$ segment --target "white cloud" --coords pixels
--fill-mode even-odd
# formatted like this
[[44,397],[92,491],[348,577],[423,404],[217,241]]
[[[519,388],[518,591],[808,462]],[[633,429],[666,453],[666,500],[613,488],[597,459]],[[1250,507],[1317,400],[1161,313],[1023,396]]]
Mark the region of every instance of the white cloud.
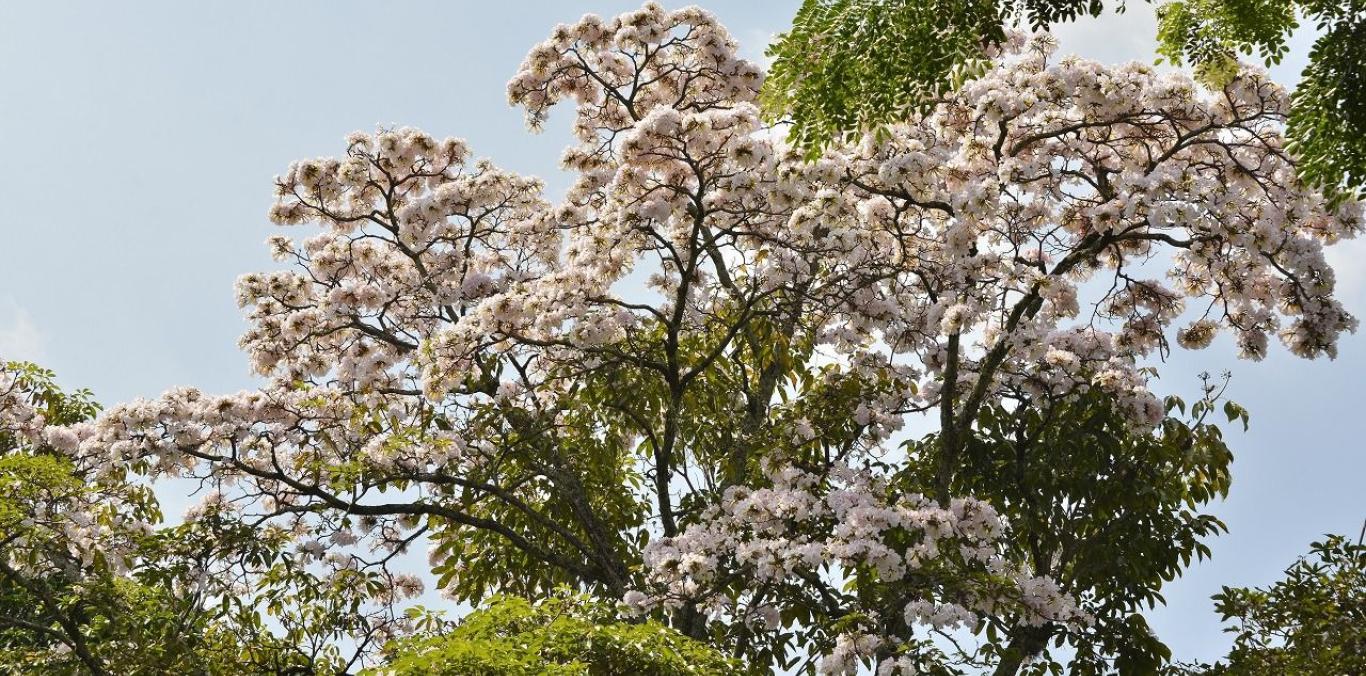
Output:
[[1108,8],[1099,18],[1084,17],[1076,21],[1063,23],[1054,26],[1051,31],[1059,41],[1059,54],[1073,54],[1105,63],[1119,63],[1135,60],[1152,64],[1157,57],[1155,52],[1157,23],[1154,7],[1146,3],[1129,3],[1126,11],[1122,14]]
[[0,304],[0,359],[11,360],[41,361],[43,357],[43,336],[27,311],[11,298],[5,298]]

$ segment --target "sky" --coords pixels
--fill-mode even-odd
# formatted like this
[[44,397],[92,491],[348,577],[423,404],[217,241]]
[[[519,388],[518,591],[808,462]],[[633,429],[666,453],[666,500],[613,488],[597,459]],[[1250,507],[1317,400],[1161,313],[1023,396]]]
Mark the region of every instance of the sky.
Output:
[[[272,178],[295,159],[341,154],[347,132],[401,124],[468,139],[474,152],[513,170],[542,177],[555,196],[569,183],[556,161],[568,138],[568,116],[561,110],[538,136],[527,132],[520,112],[507,106],[504,87],[527,50],[558,24],[590,11],[607,16],[639,6],[637,2],[334,2],[136,3],[8,1],[0,3],[0,123],[6,151],[0,166],[0,357],[35,360],[56,371],[64,387],[90,387],[104,404],[157,395],[175,385],[193,385],[207,392],[233,392],[256,383],[235,343],[245,325],[233,300],[232,281],[245,272],[275,269],[262,242],[274,231],[265,216],[272,199]],[[1210,542],[1214,555],[1163,589],[1169,604],[1148,614],[1155,629],[1181,659],[1215,659],[1230,645],[1208,598],[1222,586],[1266,585],[1324,532],[1357,533],[1366,517],[1361,386],[1366,372],[1365,333],[1343,339],[1338,360],[1305,361],[1276,348],[1262,363],[1238,361],[1227,338],[1201,353],[1175,352],[1162,369],[1159,393],[1193,394],[1199,371],[1234,373],[1229,396],[1251,410],[1251,431],[1226,429],[1236,458],[1232,496],[1212,508],[1231,532]],[[1131,2],[1129,12],[1060,28],[1061,50],[1108,62],[1153,61],[1154,20],[1149,5]],[[765,43],[789,24],[796,0],[704,2],[729,27],[749,57],[761,60]],[[1344,303],[1358,316],[1366,315],[1366,243],[1358,240],[1331,249]],[[1285,63],[1271,71],[1280,82],[1294,83],[1312,36],[1297,35]]]

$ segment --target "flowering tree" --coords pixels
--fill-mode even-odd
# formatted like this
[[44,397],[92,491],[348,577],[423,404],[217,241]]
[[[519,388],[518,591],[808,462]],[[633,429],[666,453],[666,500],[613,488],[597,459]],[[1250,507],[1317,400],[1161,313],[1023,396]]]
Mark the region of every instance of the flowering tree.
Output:
[[[1177,501],[1203,502],[1227,483],[1192,487],[1190,476],[1222,471],[1224,447],[1203,420],[1173,423],[1137,360],[1179,345],[1200,349],[1228,330],[1245,357],[1262,358],[1272,335],[1302,357],[1333,356],[1337,337],[1357,324],[1337,302],[1322,247],[1361,229],[1361,204],[1334,206],[1298,182],[1281,136],[1286,94],[1258,73],[1244,74],[1210,97],[1179,76],[1052,56],[1048,38],[1016,39],[990,69],[929,112],[809,162],[760,119],[754,101],[764,76],[709,14],[695,7],[671,12],[652,4],[609,21],[589,16],[533,48],[507,90],[536,128],[561,101],[574,106],[574,141],[562,161],[577,177],[563,202],[551,205],[538,182],[472,158],[464,142],[402,128],[349,136],[344,156],[296,162],[277,181],[273,221],[310,229],[304,238],[272,237],[271,249],[293,269],[241,277],[237,295],[252,324],[240,342],[267,383],[257,391],[214,397],[189,388],[111,408],[95,421],[54,430],[48,441],[103,476],[127,471],[199,481],[209,491],[202,511],[288,542],[288,575],[254,560],[239,562],[242,578],[267,582],[234,590],[244,605],[282,606],[276,581],[299,575],[344,595],[353,643],[366,648],[413,627],[394,604],[423,591],[424,581],[395,565],[406,548],[427,540],[437,587],[455,600],[478,601],[494,593],[536,597],[564,584],[613,600],[760,667],[797,660],[834,674],[875,663],[883,674],[981,664],[1012,673],[1052,635],[1081,636],[1116,602],[1051,545],[1021,540],[999,509],[1057,526],[1061,522],[982,482],[981,458],[1057,429],[1105,415],[1105,434],[1205,453],[1193,464],[1151,465],[1129,445],[1085,457],[1167,469]],[[909,418],[939,425],[932,437],[899,447],[892,438]],[[1191,522],[1172,562],[1210,528]],[[1022,461],[1020,476],[1051,476]],[[985,649],[956,643],[983,635]]]
[[[29,673],[38,665],[53,673],[125,674],[336,673],[365,654],[369,637],[384,626],[365,626],[355,589],[323,583],[302,569],[288,551],[294,539],[236,520],[224,501],[212,499],[190,511],[179,526],[163,526],[160,509],[150,487],[110,464],[96,470],[94,454],[73,457],[58,450],[74,443],[74,436],[98,410],[87,390],[64,393],[53,383],[53,374],[29,363],[0,362],[0,672]],[[337,638],[360,639],[360,644],[344,654]],[[269,608],[272,627],[263,626],[262,611]]]

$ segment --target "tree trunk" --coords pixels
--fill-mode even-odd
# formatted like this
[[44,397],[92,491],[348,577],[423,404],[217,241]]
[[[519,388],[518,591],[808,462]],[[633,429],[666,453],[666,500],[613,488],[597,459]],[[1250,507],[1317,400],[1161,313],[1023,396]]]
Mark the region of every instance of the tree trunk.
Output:
[[1012,676],[1017,673],[1026,660],[1038,654],[1044,649],[1054,630],[1050,623],[1037,627],[1028,626],[1019,628],[1012,637],[997,667],[993,672],[993,676]]

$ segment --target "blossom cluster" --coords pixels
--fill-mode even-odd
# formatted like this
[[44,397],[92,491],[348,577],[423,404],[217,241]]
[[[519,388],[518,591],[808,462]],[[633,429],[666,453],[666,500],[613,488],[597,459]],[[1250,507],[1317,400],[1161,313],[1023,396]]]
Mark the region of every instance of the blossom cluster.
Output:
[[43,412],[48,400],[45,388],[22,369],[22,364],[0,360],[0,471],[0,488],[21,512],[9,512],[0,518],[0,529],[4,534],[0,555],[13,570],[42,575],[54,569],[84,570],[98,563],[116,574],[129,570],[137,539],[151,530],[147,512],[138,506],[146,498],[143,489],[122,482],[122,472],[115,480],[103,481],[85,474],[79,465],[63,464],[54,467],[56,474],[32,470],[22,463],[53,455],[64,458],[64,453],[73,450],[77,433],[67,427],[50,424]]
[[[860,573],[890,591],[886,596],[865,593],[850,599],[841,612],[876,617],[889,611],[902,614],[906,627],[973,628],[986,613],[1015,612],[1021,624],[1089,623],[1088,615],[1050,580],[1034,577],[1010,565],[999,553],[1005,527],[992,506],[970,498],[956,498],[946,507],[917,494],[898,494],[875,473],[839,465],[821,477],[788,465],[769,469],[770,486],[756,489],[731,487],[721,501],[679,535],[652,540],[644,551],[648,586],[628,592],[622,601],[637,613],[692,604],[720,617],[758,618],[764,631],[783,628],[776,605],[784,604],[783,586],[800,579],[806,587],[827,585],[832,595]],[[871,657],[873,647],[897,643],[900,637],[866,634],[857,640],[842,634],[824,662],[827,673],[853,673],[858,657]]]

